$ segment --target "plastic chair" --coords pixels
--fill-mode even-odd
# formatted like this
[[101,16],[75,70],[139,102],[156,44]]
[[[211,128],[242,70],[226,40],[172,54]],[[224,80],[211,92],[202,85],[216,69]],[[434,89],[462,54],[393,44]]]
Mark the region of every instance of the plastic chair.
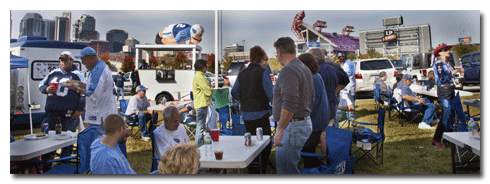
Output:
[[[90,148],[93,142],[96,138],[97,131],[98,127],[96,126],[92,126],[77,134],[77,155],[73,156],[64,157],[59,159],[47,161],[47,163],[57,162],[61,162],[61,163],[54,165],[52,169],[44,174],[77,174],[86,173],[90,171],[90,162],[91,150]],[[63,161],[69,161],[71,160],[75,160],[75,165],[68,163],[63,163]]]
[[160,160],[162,159],[160,158],[156,158],[155,155],[156,148],[155,150],[156,144],[154,140],[154,133],[155,132],[151,131],[150,135],[152,150],[152,155],[151,160],[152,158],[152,163],[150,173],[158,169],[158,165]]
[[[384,131],[384,127],[385,109],[383,108],[379,108],[378,119],[378,123],[371,123],[357,122],[357,127],[358,125],[377,126],[377,133],[373,132],[373,130],[366,128],[362,130],[354,126],[354,134],[353,139],[356,145],[358,141],[365,143],[371,143],[371,150],[366,150],[361,147],[354,151],[354,154],[358,152],[362,152],[364,154],[356,160],[356,162],[366,156],[372,160],[377,166],[379,161],[382,165],[383,161],[383,149],[385,137]],[[374,156],[370,152],[374,150],[376,152]]]
[[327,158],[328,160],[326,165],[322,165],[318,167],[301,169],[299,174],[353,174],[355,166],[355,156],[351,152],[351,147],[353,135],[350,130],[343,129],[327,126],[326,129],[326,140],[328,156],[322,154],[308,153],[302,152],[300,156],[310,156]]
[[[120,110],[122,110],[118,113],[123,116],[127,125],[130,127],[131,127],[131,132],[133,132],[133,128],[135,127],[139,127],[138,115],[134,113],[130,114],[127,114],[125,113],[129,102],[129,100],[120,100],[119,102],[120,106]],[[141,131],[139,130],[139,128],[137,132],[132,134],[131,136],[136,139],[136,134]]]

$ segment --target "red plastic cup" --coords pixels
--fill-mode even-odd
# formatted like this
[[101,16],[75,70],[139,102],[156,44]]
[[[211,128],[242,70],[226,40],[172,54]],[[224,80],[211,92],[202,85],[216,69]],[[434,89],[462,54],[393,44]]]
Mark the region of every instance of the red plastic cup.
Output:
[[218,129],[213,129],[211,130],[212,136],[213,143],[214,142],[218,142],[219,140],[219,136],[220,130]]
[[57,91],[58,86],[58,82],[51,82],[51,86],[53,86]]

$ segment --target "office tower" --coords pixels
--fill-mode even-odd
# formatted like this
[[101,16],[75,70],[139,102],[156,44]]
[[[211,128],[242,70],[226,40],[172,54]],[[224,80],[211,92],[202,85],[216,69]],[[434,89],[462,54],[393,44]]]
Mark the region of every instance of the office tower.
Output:
[[94,17],[84,14],[78,19],[77,19],[73,25],[73,36],[74,40],[87,40],[85,41],[94,40],[98,40],[99,35],[97,31],[95,29],[95,25],[96,21],[95,21]]
[[64,41],[70,42],[70,37],[69,33],[70,29],[70,22],[68,18],[66,17],[55,17],[56,26],[55,33],[55,40]]
[[122,48],[124,44],[125,46],[125,42],[128,37],[128,33],[123,30],[113,29],[106,33],[106,39],[109,43],[109,52],[118,52],[122,51]]
[[23,18],[20,23],[19,36],[45,36],[45,23],[42,17],[39,13],[27,13]]
[[45,19],[44,18],[45,26],[45,32],[44,36],[45,36],[47,40],[55,40],[55,36],[56,24],[55,20]]

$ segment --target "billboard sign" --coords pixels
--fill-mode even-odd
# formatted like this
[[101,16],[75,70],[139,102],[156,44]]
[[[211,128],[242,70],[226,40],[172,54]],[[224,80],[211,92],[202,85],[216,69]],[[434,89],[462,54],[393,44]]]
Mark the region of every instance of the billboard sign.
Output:
[[467,37],[465,38],[460,38],[458,39],[460,43],[470,43],[471,41],[471,37]]

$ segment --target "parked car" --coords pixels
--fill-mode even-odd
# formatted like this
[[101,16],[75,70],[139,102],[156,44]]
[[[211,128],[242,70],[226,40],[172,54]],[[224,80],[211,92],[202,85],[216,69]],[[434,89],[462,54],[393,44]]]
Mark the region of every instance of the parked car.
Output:
[[477,52],[475,52],[463,55],[461,58],[461,62],[462,66],[464,69],[464,79],[463,84],[470,83],[480,84],[480,51]]
[[249,64],[248,60],[243,60],[241,61],[233,61],[228,69],[226,77],[229,79],[230,83],[230,85],[234,85],[235,82],[239,72],[246,68]]
[[[215,82],[215,76],[214,74],[210,72],[206,72],[204,75],[208,80],[209,82],[214,84]],[[219,74],[218,77],[218,87],[223,87],[223,86],[225,79],[222,75]]]
[[[427,75],[429,71],[433,70],[432,52],[423,52],[425,53],[420,53],[413,56],[408,59],[405,73],[411,74],[415,79],[419,81],[423,81],[428,79]],[[456,68],[460,68],[461,64],[458,58],[457,52],[453,51],[450,51],[450,55],[448,58],[448,60],[453,67]],[[464,78],[458,74],[455,75],[457,81],[458,79],[461,83],[461,80]]]
[[[130,72],[127,73],[122,76],[125,78],[124,85],[124,93],[126,94],[130,94],[131,88],[132,88],[132,84],[131,80],[129,76],[130,76]],[[118,72],[112,72],[112,77],[114,81],[115,81],[118,76]],[[114,88],[116,89],[115,82],[114,84]]]
[[399,73],[395,68],[390,60],[386,58],[376,58],[374,59],[370,59],[358,60],[354,61],[355,66],[356,92],[369,91],[373,91],[373,84],[376,77],[378,77],[381,71],[385,71],[387,74],[387,79],[385,82],[388,86],[392,86],[396,81],[395,76]]
[[400,73],[401,73],[406,69],[406,65],[404,61],[401,59],[398,59],[394,60],[390,60],[394,66],[396,70]]

